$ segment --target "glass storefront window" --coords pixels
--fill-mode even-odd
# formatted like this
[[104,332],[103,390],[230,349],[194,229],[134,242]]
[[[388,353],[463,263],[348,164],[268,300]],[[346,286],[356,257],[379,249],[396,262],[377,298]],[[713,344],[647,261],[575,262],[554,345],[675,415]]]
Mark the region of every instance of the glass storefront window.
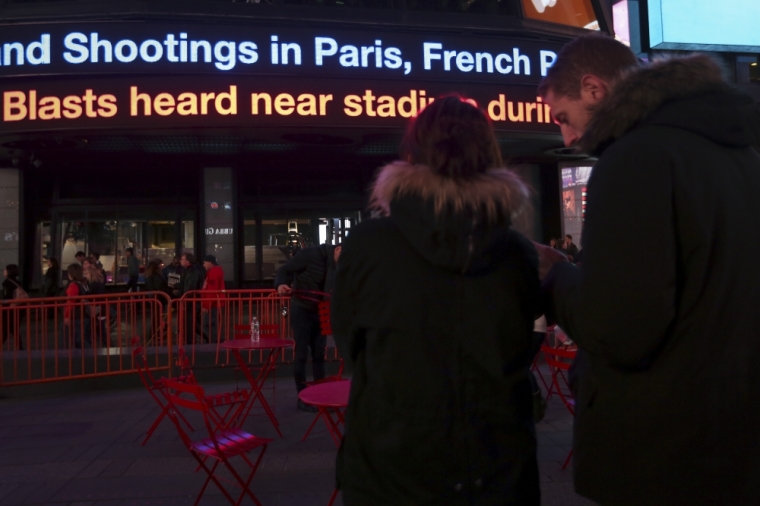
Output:
[[152,221],[147,223],[147,239],[146,243],[147,253],[147,262],[155,260],[162,260],[166,265],[170,264],[176,253],[176,229],[175,222],[171,221]]
[[[66,217],[60,222],[59,229],[61,245],[60,262],[62,271],[77,261],[75,256],[78,251],[83,251],[87,257],[96,253],[100,255],[100,261],[105,271],[107,284],[125,284],[128,279],[128,270],[125,252],[127,248],[132,247],[140,265],[139,282],[144,282],[143,271],[148,262],[158,259],[169,265],[177,252],[178,245],[181,253],[194,253],[194,221],[114,219],[103,219],[103,213],[84,214],[83,219],[73,219]],[[47,259],[55,254],[52,247],[50,235],[50,225],[42,222],[40,231],[41,255],[42,262],[41,275],[47,270]],[[180,240],[178,244],[178,232]]]
[[257,245],[257,236],[256,219],[244,219],[244,231],[243,235],[244,247],[244,280],[254,280],[259,279],[256,245]]
[[181,223],[182,233],[182,248],[180,254],[185,253],[195,254],[194,231],[194,221],[184,221]]

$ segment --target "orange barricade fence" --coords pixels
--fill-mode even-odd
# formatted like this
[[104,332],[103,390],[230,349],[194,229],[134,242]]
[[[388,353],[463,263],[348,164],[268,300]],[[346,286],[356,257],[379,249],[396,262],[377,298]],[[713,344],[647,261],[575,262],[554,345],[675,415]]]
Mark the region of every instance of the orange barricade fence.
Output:
[[[292,339],[292,335],[288,313],[290,309],[290,298],[279,296],[275,290],[225,290],[223,291],[194,291],[184,294],[181,299],[173,301],[177,332],[176,340],[177,344],[183,344],[192,366],[209,366],[224,367],[237,365],[229,351],[222,348],[220,343],[235,339],[236,334],[248,336],[252,318],[257,316],[263,335]],[[287,363],[292,361],[292,349],[283,350],[278,362]],[[249,362],[263,362],[263,352],[250,352]]]
[[154,370],[170,370],[172,362],[172,309],[168,295],[158,292],[128,293],[71,297],[33,298],[3,302],[0,306],[0,331],[2,338],[0,349],[0,386],[6,386],[123,374],[136,372],[131,353],[131,339],[136,336],[145,348],[150,367]]
[[[279,296],[275,290],[190,291],[179,299],[170,300],[164,292],[142,292],[70,297],[34,298],[3,302],[0,306],[0,387],[25,384],[114,375],[137,372],[131,354],[131,340],[136,336],[146,351],[150,368],[155,371],[171,371],[174,366],[173,354],[177,346],[183,346],[193,367],[236,367],[230,352],[221,347],[222,342],[235,339],[236,334],[248,334],[252,317],[257,316],[264,337],[277,336],[287,339],[293,339],[289,318],[290,298]],[[294,348],[287,348],[280,352],[277,363],[293,363]],[[265,352],[249,352],[248,360],[252,363],[263,363]],[[326,360],[338,360],[337,350],[328,348]]]

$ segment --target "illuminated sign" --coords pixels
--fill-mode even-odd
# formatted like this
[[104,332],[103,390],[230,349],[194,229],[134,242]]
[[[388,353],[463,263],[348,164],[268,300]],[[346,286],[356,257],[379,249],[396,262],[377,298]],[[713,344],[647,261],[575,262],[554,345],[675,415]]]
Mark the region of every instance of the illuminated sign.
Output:
[[374,78],[404,80],[443,79],[453,81],[537,84],[556,58],[560,44],[495,37],[455,37],[413,33],[302,28],[277,28],[254,26],[163,25],[140,23],[91,23],[41,26],[5,26],[0,34],[0,77],[44,75],[170,73],[203,74],[237,74],[322,77],[327,78]]
[[650,47],[654,49],[753,52],[760,52],[760,31],[757,26],[760,15],[760,3],[756,0],[736,0],[721,2],[710,0],[648,0]]
[[549,109],[536,94],[534,86],[506,86],[490,84],[406,83],[326,79],[303,80],[245,76],[233,77],[203,76],[188,80],[167,79],[163,77],[100,77],[62,79],[0,80],[1,110],[0,133],[65,129],[130,128],[235,127],[269,126],[274,125],[400,127],[442,93],[457,92],[471,98],[489,114],[496,129],[515,131],[556,133],[558,128],[551,121]]
[[599,30],[599,26],[596,15],[590,0],[522,0],[523,11],[526,18],[541,21],[594,30]]

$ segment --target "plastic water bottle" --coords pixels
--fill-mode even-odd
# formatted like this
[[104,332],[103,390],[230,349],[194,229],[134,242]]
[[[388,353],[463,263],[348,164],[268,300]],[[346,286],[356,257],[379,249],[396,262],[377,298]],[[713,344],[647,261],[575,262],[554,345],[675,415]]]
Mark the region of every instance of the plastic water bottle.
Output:
[[260,330],[258,318],[254,316],[251,321],[251,341],[254,342],[259,342],[260,338]]

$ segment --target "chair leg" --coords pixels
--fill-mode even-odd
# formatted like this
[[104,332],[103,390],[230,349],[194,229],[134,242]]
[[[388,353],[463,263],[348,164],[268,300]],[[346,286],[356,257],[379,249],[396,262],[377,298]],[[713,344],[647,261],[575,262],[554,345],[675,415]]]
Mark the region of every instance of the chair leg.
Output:
[[566,469],[571,460],[572,454],[573,456],[573,450],[571,450],[567,456],[567,457],[561,469],[564,470]]
[[150,438],[161,422],[167,415],[169,407],[166,405],[162,407],[162,411],[156,419],[148,430],[145,438],[141,444],[141,446],[145,446],[145,445]]

